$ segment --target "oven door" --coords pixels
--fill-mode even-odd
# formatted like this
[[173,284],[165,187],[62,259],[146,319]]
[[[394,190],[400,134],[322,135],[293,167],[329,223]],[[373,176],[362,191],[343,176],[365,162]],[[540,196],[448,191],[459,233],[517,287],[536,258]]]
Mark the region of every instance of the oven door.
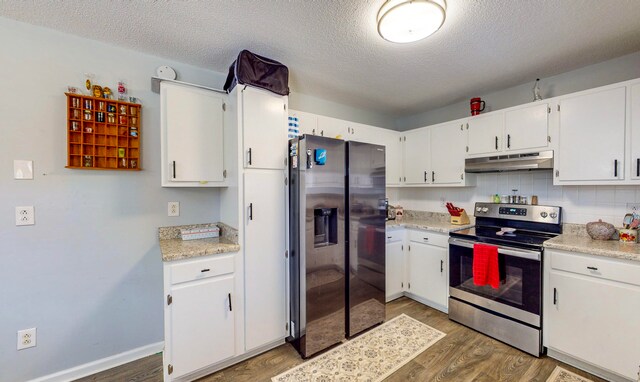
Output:
[[542,280],[541,252],[532,250],[502,246],[498,246],[499,263],[504,264],[505,278],[498,289],[488,286],[476,286],[473,281],[473,247],[475,241],[456,238],[451,237],[449,241],[450,275],[450,296],[488,310],[536,327],[540,327]]

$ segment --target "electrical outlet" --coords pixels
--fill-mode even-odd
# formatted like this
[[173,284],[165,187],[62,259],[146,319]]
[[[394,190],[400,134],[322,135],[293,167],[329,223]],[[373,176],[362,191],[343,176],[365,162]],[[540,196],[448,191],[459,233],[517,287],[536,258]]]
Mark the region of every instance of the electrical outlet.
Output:
[[172,217],[176,217],[180,215],[180,203],[178,202],[168,202],[168,216]]
[[627,211],[630,213],[640,213],[640,204],[636,203],[627,203],[626,206]]
[[31,328],[29,329],[19,330],[17,333],[17,350],[20,350],[36,346],[37,342],[36,341],[36,328]]
[[21,206],[15,208],[16,220],[16,226],[33,225],[35,224],[34,206]]

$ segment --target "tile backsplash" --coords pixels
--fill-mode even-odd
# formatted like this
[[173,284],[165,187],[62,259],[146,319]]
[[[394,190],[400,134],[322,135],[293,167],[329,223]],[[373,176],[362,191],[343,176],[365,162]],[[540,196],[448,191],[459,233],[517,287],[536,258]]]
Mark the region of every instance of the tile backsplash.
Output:
[[536,171],[532,172],[522,172],[477,174],[477,187],[457,188],[388,188],[387,192],[390,203],[402,205],[406,209],[440,212],[447,212],[444,203],[449,201],[471,212],[475,202],[482,201],[491,201],[491,196],[496,194],[503,195],[512,194],[512,189],[518,189],[517,194],[527,196],[530,201],[531,195],[537,195],[540,205],[555,205],[563,207],[563,222],[581,224],[600,219],[618,226],[622,224],[623,215],[632,210],[631,204],[640,203],[640,186],[553,186],[552,171]]

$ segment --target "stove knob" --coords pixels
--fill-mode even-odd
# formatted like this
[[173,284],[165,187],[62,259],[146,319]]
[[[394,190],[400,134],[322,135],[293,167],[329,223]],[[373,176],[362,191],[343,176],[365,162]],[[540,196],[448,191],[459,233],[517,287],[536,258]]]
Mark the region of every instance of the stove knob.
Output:
[[546,218],[548,216],[547,212],[544,212],[544,211],[540,213],[540,215],[542,218]]
[[480,207],[476,207],[476,212],[481,212],[482,210],[482,208]]
[[483,207],[482,210],[483,213],[487,213],[489,211],[488,207]]
[[557,217],[557,213],[553,212],[549,214],[550,218],[555,219]]

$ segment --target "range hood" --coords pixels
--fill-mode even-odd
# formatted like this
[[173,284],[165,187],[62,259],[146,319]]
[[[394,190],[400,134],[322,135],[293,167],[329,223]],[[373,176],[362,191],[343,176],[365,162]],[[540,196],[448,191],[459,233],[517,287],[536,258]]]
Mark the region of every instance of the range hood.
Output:
[[516,171],[549,170],[553,168],[553,151],[545,151],[532,153],[504,155],[466,159],[465,162],[465,172],[470,173],[482,173],[495,172]]

